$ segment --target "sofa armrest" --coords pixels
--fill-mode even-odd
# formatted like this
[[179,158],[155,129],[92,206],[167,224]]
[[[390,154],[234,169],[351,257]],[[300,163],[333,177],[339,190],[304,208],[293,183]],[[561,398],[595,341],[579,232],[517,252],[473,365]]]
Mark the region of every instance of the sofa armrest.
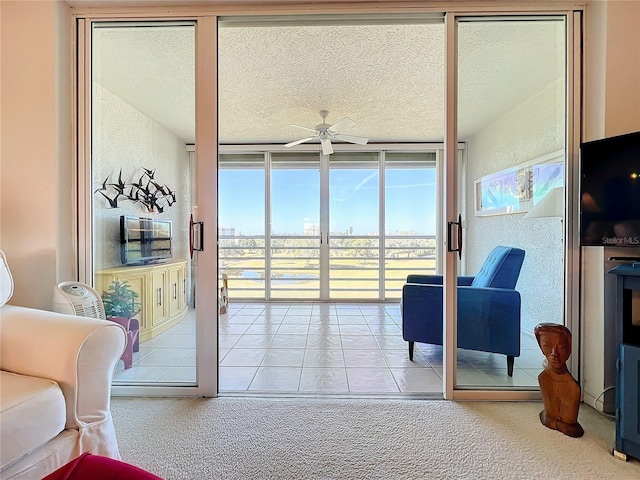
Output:
[[439,285],[443,284],[443,275],[432,275],[416,274],[412,274],[407,276],[406,283],[413,284]]
[[472,283],[475,277],[473,276],[458,276],[457,279],[457,285],[460,286],[471,286]]
[[[428,275],[412,274],[407,276],[407,283],[423,284],[428,285],[443,285],[443,275]],[[457,285],[462,286],[470,286],[473,281],[474,277],[472,276],[457,276]]]
[[123,352],[126,340],[125,330],[119,325],[110,321],[74,316],[17,306],[5,305],[0,310],[0,366],[2,370],[32,376],[55,380],[60,386],[65,397],[67,412],[66,428],[77,428],[109,418],[111,383],[115,366]]
[[521,297],[519,292],[512,289],[493,288],[459,287],[458,292],[458,337],[460,348],[470,345],[479,346],[482,350],[516,356],[520,356],[521,334]]

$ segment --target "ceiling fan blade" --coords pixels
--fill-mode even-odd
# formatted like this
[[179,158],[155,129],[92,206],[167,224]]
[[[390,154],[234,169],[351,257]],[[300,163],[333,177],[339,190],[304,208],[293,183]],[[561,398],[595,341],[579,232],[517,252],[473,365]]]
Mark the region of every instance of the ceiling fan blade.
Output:
[[338,140],[339,140],[351,143],[355,143],[360,145],[364,145],[368,143],[369,139],[368,138],[350,135],[340,134],[335,134],[333,137]]
[[308,137],[300,140],[299,140],[285,144],[284,147],[290,147],[309,141],[316,137]]
[[356,123],[351,119],[347,117],[345,117],[340,120],[331,126],[330,129],[333,132],[337,132],[344,129],[348,128]]
[[316,131],[315,129],[300,125],[296,124],[289,124],[286,126],[294,127],[302,129],[313,132],[315,133]]
[[333,149],[330,140],[327,138],[323,138],[325,139],[321,139],[321,141],[322,151],[324,155],[329,155],[333,153]]

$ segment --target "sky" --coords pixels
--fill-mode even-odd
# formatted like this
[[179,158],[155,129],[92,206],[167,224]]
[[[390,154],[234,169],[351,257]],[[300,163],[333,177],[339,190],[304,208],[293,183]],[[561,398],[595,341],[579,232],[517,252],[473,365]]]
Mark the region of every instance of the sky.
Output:
[[[387,168],[386,173],[386,209],[385,214],[387,235],[400,232],[424,235],[435,235],[435,169],[401,169]],[[376,169],[334,169],[330,170],[329,189],[330,233],[347,233],[351,227],[354,235],[378,234],[378,173]],[[271,201],[273,234],[302,234],[305,223],[320,223],[320,174],[318,169],[273,169],[272,174]],[[244,235],[264,235],[265,184],[263,171],[255,169],[221,169],[219,176],[219,227],[233,227]]]

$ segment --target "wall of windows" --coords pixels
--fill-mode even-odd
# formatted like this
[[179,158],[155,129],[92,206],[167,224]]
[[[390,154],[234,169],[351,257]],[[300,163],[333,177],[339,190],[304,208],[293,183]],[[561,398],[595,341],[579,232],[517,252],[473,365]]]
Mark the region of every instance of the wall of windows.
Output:
[[293,152],[268,151],[221,153],[219,160],[219,239],[220,273],[228,275],[230,288],[235,299],[288,300],[398,300],[407,275],[411,273],[435,273],[437,260],[436,221],[439,204],[436,193],[436,165],[437,149],[433,147],[403,151],[400,144],[392,150],[347,151],[326,155],[311,151]]

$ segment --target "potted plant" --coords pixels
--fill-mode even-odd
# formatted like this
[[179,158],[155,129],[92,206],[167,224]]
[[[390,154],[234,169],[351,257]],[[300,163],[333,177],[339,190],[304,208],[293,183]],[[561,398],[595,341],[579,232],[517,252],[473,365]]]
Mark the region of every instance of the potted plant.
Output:
[[130,285],[126,282],[113,281],[106,291],[102,292],[102,297],[106,318],[119,317],[130,319],[135,315],[141,311],[141,304],[137,301],[139,294],[132,289]]
[[125,368],[131,368],[133,361],[133,352],[139,352],[139,320],[131,318],[141,311],[141,304],[137,301],[139,294],[126,282],[113,281],[106,291],[103,290],[102,297],[106,318],[124,327],[127,333],[128,343],[122,358],[125,364]]

